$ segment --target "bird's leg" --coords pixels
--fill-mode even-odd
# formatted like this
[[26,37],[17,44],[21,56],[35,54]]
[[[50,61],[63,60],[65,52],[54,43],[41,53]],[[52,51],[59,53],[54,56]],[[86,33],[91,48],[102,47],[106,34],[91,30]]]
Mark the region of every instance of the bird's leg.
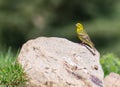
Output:
[[81,44],[81,45],[85,46],[85,44],[83,42],[79,44]]

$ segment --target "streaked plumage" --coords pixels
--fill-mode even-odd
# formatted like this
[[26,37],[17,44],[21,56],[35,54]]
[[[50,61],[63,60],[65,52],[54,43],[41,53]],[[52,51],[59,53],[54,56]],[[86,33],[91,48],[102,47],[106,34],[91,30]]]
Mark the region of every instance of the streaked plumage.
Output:
[[79,23],[76,24],[78,37],[82,42],[82,43],[86,44],[90,47],[93,48],[94,51],[94,45],[91,40],[89,36],[85,30],[83,29],[83,25]]

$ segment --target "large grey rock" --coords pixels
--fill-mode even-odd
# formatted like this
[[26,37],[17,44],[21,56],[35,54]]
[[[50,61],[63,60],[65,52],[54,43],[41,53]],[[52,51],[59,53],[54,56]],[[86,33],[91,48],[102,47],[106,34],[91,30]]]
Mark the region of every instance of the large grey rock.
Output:
[[120,75],[112,72],[113,73],[111,73],[107,76],[106,76],[104,80],[105,82],[105,87],[120,87]]
[[[103,76],[103,71],[99,62],[100,55],[99,54],[96,50],[95,54],[97,55],[94,55],[84,46],[80,44],[72,42],[66,39],[53,37],[41,37],[33,40],[31,40],[24,44],[22,48],[18,57],[18,61],[22,66],[28,77],[29,78],[28,87],[103,87],[103,80],[104,74]],[[91,51],[93,51],[92,48]]]

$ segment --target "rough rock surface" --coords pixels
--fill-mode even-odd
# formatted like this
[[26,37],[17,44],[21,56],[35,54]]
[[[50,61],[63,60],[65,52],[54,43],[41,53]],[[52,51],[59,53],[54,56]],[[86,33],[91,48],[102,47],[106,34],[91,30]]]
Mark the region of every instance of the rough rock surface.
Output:
[[104,81],[105,83],[105,87],[120,87],[120,75],[119,75],[115,73],[110,73],[109,75],[105,77]]
[[[103,72],[101,66],[99,62],[99,58],[100,56],[98,52],[96,50],[95,53],[97,55],[94,55],[84,46],[80,44],[71,42],[71,41],[62,38],[48,37],[39,37],[39,38],[32,40],[31,40],[24,44],[22,48],[18,57],[18,61],[22,66],[24,69],[29,79],[28,86],[29,87],[103,87]],[[94,52],[93,50],[89,48],[90,50]]]

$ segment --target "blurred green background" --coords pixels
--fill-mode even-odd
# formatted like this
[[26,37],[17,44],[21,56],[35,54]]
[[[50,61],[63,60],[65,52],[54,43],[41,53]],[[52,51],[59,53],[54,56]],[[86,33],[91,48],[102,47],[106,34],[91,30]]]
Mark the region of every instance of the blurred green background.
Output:
[[118,0],[0,0],[0,51],[4,51],[4,50],[9,48],[10,47],[15,51],[16,51],[20,48],[21,48],[22,44],[26,42],[27,40],[36,38],[41,36],[60,37],[66,38],[75,42],[80,42],[76,34],[76,29],[75,25],[77,22],[81,22],[90,36],[95,45],[95,46],[101,53],[102,54],[109,53],[113,53],[120,57],[120,6],[120,1]]

